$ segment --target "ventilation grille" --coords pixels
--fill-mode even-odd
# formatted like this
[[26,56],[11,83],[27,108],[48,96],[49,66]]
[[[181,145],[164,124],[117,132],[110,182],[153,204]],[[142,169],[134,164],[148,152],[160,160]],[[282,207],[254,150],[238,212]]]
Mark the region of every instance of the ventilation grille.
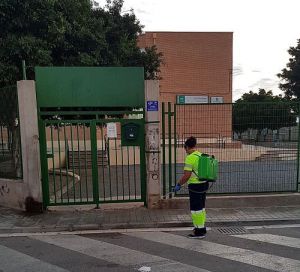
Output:
[[216,231],[222,234],[228,235],[243,234],[248,233],[248,229],[247,231],[244,227],[225,227],[221,228],[217,228]]

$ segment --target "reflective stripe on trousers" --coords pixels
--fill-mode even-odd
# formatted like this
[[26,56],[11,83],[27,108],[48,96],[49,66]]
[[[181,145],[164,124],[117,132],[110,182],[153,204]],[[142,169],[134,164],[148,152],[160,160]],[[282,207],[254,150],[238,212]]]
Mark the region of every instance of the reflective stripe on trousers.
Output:
[[193,224],[195,228],[204,228],[206,220],[206,212],[204,207],[202,210],[195,211],[191,210],[191,215]]

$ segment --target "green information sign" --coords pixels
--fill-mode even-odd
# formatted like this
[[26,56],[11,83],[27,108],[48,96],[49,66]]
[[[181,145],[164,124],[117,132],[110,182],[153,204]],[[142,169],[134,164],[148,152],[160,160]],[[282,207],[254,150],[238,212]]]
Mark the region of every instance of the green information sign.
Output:
[[180,104],[185,104],[185,96],[181,95],[180,95],[178,96],[177,97],[177,103]]
[[180,104],[205,104],[209,103],[208,96],[198,95],[178,95],[177,98],[177,103]]

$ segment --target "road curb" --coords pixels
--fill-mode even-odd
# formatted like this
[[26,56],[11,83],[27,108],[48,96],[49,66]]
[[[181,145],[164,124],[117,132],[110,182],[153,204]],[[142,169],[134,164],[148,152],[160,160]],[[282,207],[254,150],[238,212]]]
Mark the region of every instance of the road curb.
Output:
[[[207,195],[206,208],[220,208],[224,209],[251,208],[263,208],[279,206],[279,207],[300,206],[300,193],[278,193],[276,194],[252,194],[222,195]],[[175,198],[167,199],[163,199],[159,201],[159,209],[189,209],[189,197],[177,197]]]
[[[186,221],[176,222],[173,221],[169,222],[165,222],[143,223],[132,223],[98,224],[70,225],[66,226],[44,227],[15,227],[7,229],[0,229],[0,234],[26,233],[61,232],[65,231],[70,232],[76,231],[93,230],[117,230],[126,229],[159,228],[173,228],[192,227],[191,221]],[[242,220],[238,221],[234,220],[214,221],[216,222],[211,221],[207,223],[207,227],[233,226],[243,226],[266,225],[289,224],[300,224],[300,219],[288,218],[286,219],[273,219],[251,220]]]

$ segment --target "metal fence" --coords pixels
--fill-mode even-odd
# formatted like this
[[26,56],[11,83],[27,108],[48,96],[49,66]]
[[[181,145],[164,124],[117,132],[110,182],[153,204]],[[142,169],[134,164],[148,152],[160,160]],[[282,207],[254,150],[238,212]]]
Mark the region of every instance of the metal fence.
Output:
[[[141,135],[141,140],[136,146],[125,146],[121,139],[121,125],[130,122],[138,123],[142,128],[144,119],[98,119],[96,120],[40,120],[40,130],[43,185],[44,200],[46,206],[56,205],[89,204],[124,202],[141,202],[145,201],[145,172],[144,168],[145,162],[144,135]],[[112,138],[108,134],[107,123],[115,123],[117,132],[117,136]]]
[[[178,180],[183,172],[184,161],[185,157],[184,142],[189,136],[197,137],[197,149],[204,153],[213,154],[219,161],[219,179],[211,188],[210,193],[252,193],[297,191],[299,187],[299,104],[293,103],[272,103],[204,104],[193,105],[181,104],[169,105],[162,105],[162,145],[163,149],[162,156],[162,179],[163,183],[162,194],[165,195]],[[187,190],[181,190],[180,195],[185,195]]]
[[18,111],[18,107],[17,86],[10,86],[8,87],[0,88],[0,178],[6,178],[15,179],[22,178],[22,166],[21,149],[20,132]]

